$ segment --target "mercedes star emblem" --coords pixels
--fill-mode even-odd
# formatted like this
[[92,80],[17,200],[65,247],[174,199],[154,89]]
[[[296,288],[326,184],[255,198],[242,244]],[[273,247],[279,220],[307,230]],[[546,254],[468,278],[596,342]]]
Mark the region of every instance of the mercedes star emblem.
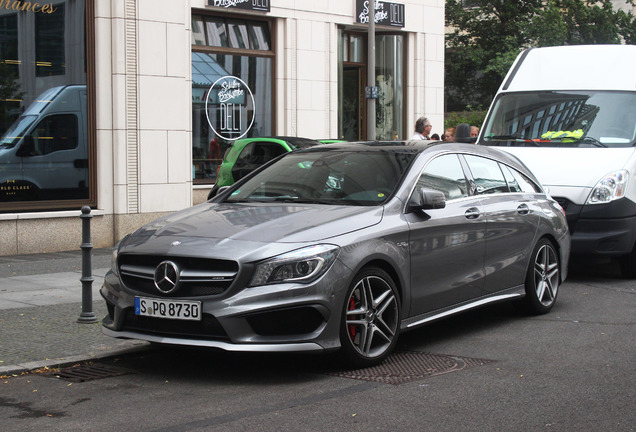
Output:
[[178,288],[179,278],[179,268],[173,261],[162,261],[157,267],[154,274],[154,282],[156,287],[161,293],[168,294],[174,292]]

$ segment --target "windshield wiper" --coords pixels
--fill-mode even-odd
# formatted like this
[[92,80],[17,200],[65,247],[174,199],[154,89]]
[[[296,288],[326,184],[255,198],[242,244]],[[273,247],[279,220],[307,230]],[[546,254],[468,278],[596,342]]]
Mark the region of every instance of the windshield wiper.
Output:
[[521,137],[523,136],[510,134],[508,135],[498,135],[486,137],[486,139],[491,140],[489,139],[500,140],[513,140],[519,143],[530,143],[534,145],[535,146],[540,147],[540,144],[536,141],[532,139]]
[[575,142],[579,143],[589,143],[597,147],[605,148],[609,147],[607,145],[601,142],[597,139],[593,137],[589,136],[586,136]]

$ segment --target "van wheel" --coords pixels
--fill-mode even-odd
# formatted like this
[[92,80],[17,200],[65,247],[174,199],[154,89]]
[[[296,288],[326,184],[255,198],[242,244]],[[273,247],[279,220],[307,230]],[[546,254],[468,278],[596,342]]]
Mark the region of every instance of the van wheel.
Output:
[[341,349],[340,353],[347,365],[360,368],[376,365],[385,360],[393,350],[398,338],[400,326],[400,306],[396,287],[390,276],[384,271],[378,268],[372,267],[362,270],[355,278],[345,298],[340,329]]
[[628,279],[632,279],[636,278],[636,247],[630,254],[623,256],[619,258],[619,263],[621,271],[622,276]]
[[543,239],[538,242],[533,251],[527,271],[525,283],[525,296],[523,300],[523,305],[526,311],[533,314],[545,314],[551,310],[556,301],[560,280],[560,265],[558,255],[552,243],[548,239]]

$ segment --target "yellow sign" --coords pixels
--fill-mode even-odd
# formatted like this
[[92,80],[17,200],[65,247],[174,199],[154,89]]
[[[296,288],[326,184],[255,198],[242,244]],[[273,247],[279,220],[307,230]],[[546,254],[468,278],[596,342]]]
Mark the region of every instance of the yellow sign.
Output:
[[0,9],[4,9],[18,11],[24,11],[38,13],[45,13],[50,14],[55,12],[58,8],[54,8],[52,3],[45,4],[41,4],[36,2],[15,0],[0,0]]

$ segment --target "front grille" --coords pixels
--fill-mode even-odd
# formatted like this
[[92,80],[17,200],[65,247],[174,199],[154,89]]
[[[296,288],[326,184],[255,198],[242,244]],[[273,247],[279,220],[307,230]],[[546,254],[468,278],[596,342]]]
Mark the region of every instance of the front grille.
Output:
[[128,308],[125,312],[124,317],[123,330],[132,331],[164,337],[180,337],[196,339],[217,340],[229,340],[229,338],[221,325],[215,317],[209,314],[202,314],[202,321],[194,321],[158,318],[143,316],[138,316],[134,314],[134,309]]
[[[222,294],[232,283],[238,271],[238,265],[235,261],[210,259],[190,257],[143,256],[122,254],[118,258],[119,272],[123,283],[127,288],[144,294],[159,295],[167,297],[198,297]],[[156,288],[154,281],[154,274],[157,267],[160,263],[167,260],[174,262],[179,267],[179,288],[168,294],[163,293]]]

